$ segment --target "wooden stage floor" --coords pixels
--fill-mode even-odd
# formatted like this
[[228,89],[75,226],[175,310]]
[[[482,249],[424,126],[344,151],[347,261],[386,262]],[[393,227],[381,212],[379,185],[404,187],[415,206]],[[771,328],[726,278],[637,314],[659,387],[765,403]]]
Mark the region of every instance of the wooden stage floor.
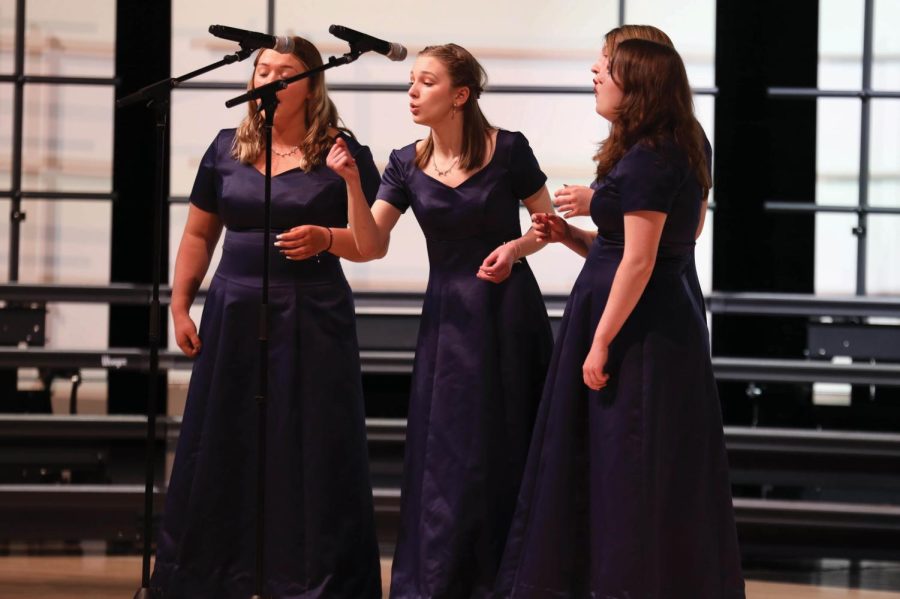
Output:
[[[0,558],[0,599],[30,599],[38,596],[44,599],[70,599],[79,598],[104,599],[131,599],[140,583],[141,557],[105,557],[99,556],[77,557],[13,556]],[[900,592],[866,590],[748,580],[748,599],[900,599]],[[390,572],[390,560],[382,560],[382,571],[386,598]]]

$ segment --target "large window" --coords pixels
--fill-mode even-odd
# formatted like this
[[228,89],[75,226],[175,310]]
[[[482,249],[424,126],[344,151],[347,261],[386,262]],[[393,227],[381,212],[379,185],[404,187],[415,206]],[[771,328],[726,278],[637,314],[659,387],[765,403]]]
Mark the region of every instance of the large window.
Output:
[[[105,284],[109,281],[113,111],[114,91],[115,0],[79,0],[77,11],[67,0],[1,0],[0,9],[0,128],[0,279],[34,283]],[[47,346],[52,347],[102,348],[107,344],[107,306],[54,304],[47,313]],[[23,53],[17,61],[16,18],[24,13]],[[23,194],[19,210],[25,217],[16,224],[10,222],[13,195]],[[18,257],[11,256],[14,228],[18,228]],[[21,135],[21,144],[14,144],[15,135]]]
[[[375,54],[365,54],[355,63],[329,71],[326,76],[344,121],[372,150],[379,168],[384,168],[390,151],[425,135],[428,131],[410,122],[404,86],[416,53],[426,45],[453,41],[469,48],[487,69],[490,84],[496,88],[532,87],[527,93],[487,92],[480,100],[488,118],[499,127],[525,132],[548,178],[551,192],[566,183],[589,184],[594,167],[590,158],[607,131],[607,124],[594,113],[589,70],[599,51],[604,33],[619,23],[620,2],[609,0],[593,3],[543,4],[505,0],[490,3],[465,1],[440,6],[405,0],[385,5],[372,5],[344,0],[324,4],[272,1],[274,33],[293,33],[311,39],[326,57],[348,51],[346,43],[328,34],[329,24],[340,24],[406,45],[411,53],[404,63],[395,63]],[[237,125],[244,109],[225,110],[223,101],[235,93],[194,89],[175,92],[173,102],[172,165],[172,195],[187,196],[199,158],[218,129]],[[262,3],[225,5],[208,2],[176,3],[173,13],[173,75],[185,72],[227,54],[233,46],[206,33],[213,13],[215,22],[248,29],[265,29],[269,16]],[[693,86],[708,89],[714,81],[715,0],[698,1],[676,11],[660,0],[631,0],[623,2],[628,22],[650,22],[669,32],[685,59]],[[428,277],[424,239],[411,213],[402,217],[392,238],[391,250],[385,259],[367,264],[344,264],[353,289],[423,290]],[[582,264],[564,248],[552,247],[529,259],[545,293],[567,293]],[[245,84],[251,72],[250,60],[206,76],[208,80]],[[712,139],[713,103],[711,94],[696,96],[698,116]],[[706,290],[710,290],[710,232],[701,239],[698,261]],[[177,205],[172,212],[172,245],[177,245],[186,209]],[[375,84],[396,86],[391,92],[365,89]],[[522,211],[523,228],[528,226],[528,212]],[[566,93],[556,93],[549,88],[566,88]],[[592,226],[586,218],[577,224]]]
[[[900,19],[900,4],[890,0],[820,0],[819,69],[819,93],[846,92],[833,97],[819,97],[818,108],[816,202],[821,207],[843,207],[847,212],[819,212],[816,218],[816,263],[815,290],[821,294],[850,294],[895,295],[900,293],[900,273],[894,264],[900,248],[896,233],[900,222],[900,41],[894,33],[895,25]],[[871,30],[867,41],[865,13],[871,11]],[[860,217],[854,212],[861,208],[873,211]],[[872,52],[866,52],[867,42]]]

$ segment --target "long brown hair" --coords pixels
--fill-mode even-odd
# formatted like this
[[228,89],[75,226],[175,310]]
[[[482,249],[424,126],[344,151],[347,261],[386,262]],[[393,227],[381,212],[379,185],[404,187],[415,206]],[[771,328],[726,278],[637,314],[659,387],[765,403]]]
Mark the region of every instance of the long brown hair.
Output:
[[[454,88],[465,87],[469,88],[469,95],[462,107],[461,114],[463,121],[462,146],[458,165],[461,170],[466,171],[480,168],[484,162],[488,151],[487,134],[492,128],[480,108],[478,100],[487,83],[487,75],[480,63],[464,47],[452,43],[443,45],[429,46],[420,51],[419,56],[432,56],[443,64],[449,75]],[[426,168],[435,147],[430,133],[425,142],[416,154],[416,166],[421,169]]]
[[620,42],[610,60],[610,75],[623,92],[623,97],[618,107],[615,121],[611,124],[609,137],[603,142],[595,156],[598,180],[604,177],[632,146],[640,142],[656,149],[664,142],[671,141],[685,153],[690,166],[704,190],[709,190],[711,182],[707,166],[703,132],[694,115],[693,98],[683,62],[679,54],[672,47],[642,39],[628,39]]
[[[333,141],[329,134],[329,129],[335,128],[350,133],[345,127],[339,126],[340,118],[336,107],[328,95],[323,72],[319,72],[309,78],[309,95],[305,103],[305,111],[304,115],[307,132],[299,146],[304,158],[302,168],[307,172],[324,163],[326,150],[332,145]],[[248,112],[237,129],[232,149],[232,156],[241,163],[253,164],[265,150],[264,118],[255,101],[249,101]],[[303,38],[295,36],[292,54],[308,69],[316,68],[323,64],[320,52],[312,43]],[[265,49],[260,49],[254,60],[254,74],[258,62]],[[247,89],[253,89],[255,76],[251,75]]]

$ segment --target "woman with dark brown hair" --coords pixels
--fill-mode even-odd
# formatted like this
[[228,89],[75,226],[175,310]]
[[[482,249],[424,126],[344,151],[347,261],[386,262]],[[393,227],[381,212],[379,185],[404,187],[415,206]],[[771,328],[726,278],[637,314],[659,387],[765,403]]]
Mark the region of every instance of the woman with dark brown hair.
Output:
[[[620,42],[630,39],[641,39],[662,44],[674,48],[672,41],[666,33],[652,25],[624,24],[609,31],[605,36],[603,46],[597,60],[591,69],[594,74],[607,73],[609,66],[609,60],[614,54]],[[595,190],[591,187],[580,185],[565,185],[554,192],[553,204],[564,218],[590,215],[590,203]],[[705,209],[700,213],[705,216]],[[701,228],[703,218],[701,215]]]
[[[324,163],[335,138],[353,155],[361,175],[356,192],[371,203],[380,180],[369,150],[339,126],[338,113],[327,93],[322,73],[281,90],[273,126],[271,220],[276,235],[270,257],[267,454],[265,506],[257,506],[257,396],[259,372],[258,313],[261,300],[264,170],[263,116],[252,101],[239,128],[220,131],[202,159],[190,197],[191,205],[175,264],[171,306],[176,342],[186,355],[196,357],[160,531],[152,588],[164,598],[249,598],[254,588],[256,510],[266,510],[264,597],[279,598],[367,599],[381,596],[380,570],[369,476],[359,358],[352,296],[338,259],[362,260],[347,226],[347,185]],[[249,85],[250,89],[323,65],[318,49],[303,38],[293,38],[294,52],[259,51]],[[199,334],[188,313],[224,226],[226,230],[221,259],[205,300]]]
[[471,54],[456,44],[428,47],[419,54],[411,73],[409,95],[412,121],[430,128],[426,138],[393,152],[371,211],[361,195],[351,191],[357,180],[352,161],[339,143],[329,157],[329,164],[347,180],[350,197],[350,228],[363,255],[380,258],[387,250],[390,232],[402,213],[411,207],[426,236],[430,269],[417,345],[408,417],[400,528],[392,570],[391,597],[403,599],[490,597],[512,515],[552,343],[548,317],[538,285],[524,257],[543,247],[532,232],[520,233],[520,206],[534,213],[552,210],[543,174],[524,135],[490,126],[477,103],[486,81],[483,69]]
[[672,47],[642,39],[620,41],[607,70],[595,72],[596,111],[611,123],[610,134],[595,157],[598,167],[589,212],[599,231],[584,231],[549,213],[532,216],[540,238],[561,243],[587,259],[568,300],[548,374],[516,512],[497,585],[497,596],[523,598],[735,599],[744,596],[719,402],[710,359],[705,312],[695,293],[694,242],[710,180],[704,136],[694,116],[691,92],[682,60]]

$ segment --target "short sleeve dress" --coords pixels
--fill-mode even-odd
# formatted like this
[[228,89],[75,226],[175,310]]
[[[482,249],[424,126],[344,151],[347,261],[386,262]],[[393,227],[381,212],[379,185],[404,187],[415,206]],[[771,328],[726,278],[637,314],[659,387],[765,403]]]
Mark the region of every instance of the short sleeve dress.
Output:
[[[712,369],[705,314],[694,263],[694,239],[704,193],[682,152],[671,143],[654,148],[635,144],[595,187],[590,213],[599,231],[571,292],[560,327],[544,391],[516,513],[495,596],[536,599],[561,597],[734,599],[745,597],[732,505],[720,405]],[[667,214],[652,275],[636,306],[610,345],[606,371],[610,376],[608,387],[593,392],[584,384],[582,368],[624,252],[624,214],[637,211],[653,211]]]
[[544,377],[552,347],[552,333],[540,290],[525,259],[514,265],[510,277],[498,285],[475,278],[480,264],[498,245],[521,236],[520,219],[521,202],[542,188],[546,179],[522,133],[499,130],[491,162],[454,189],[428,175],[415,166],[415,143],[392,153],[377,196],[403,211],[411,207],[426,237],[430,269],[416,351],[409,411],[399,533],[392,569],[391,598],[490,597],[515,504]]
[[[382,596],[366,442],[365,422],[353,299],[338,258],[328,252],[302,261],[288,261],[273,247],[270,252],[269,339],[269,384],[267,430],[265,596],[356,599]],[[234,129],[220,131],[202,160],[191,195],[192,204],[221,218],[226,229],[221,259],[206,297],[200,328],[202,349],[194,365],[160,532],[152,588],[164,598],[249,598],[254,590],[257,444],[258,314],[261,298],[264,176],[251,165],[239,163],[231,155]],[[297,167],[272,179],[272,225],[275,233],[304,223],[343,228],[347,223],[346,185],[339,176],[322,164],[307,173]],[[349,136],[344,137],[359,166],[367,198],[372,202],[380,179],[369,150]]]

